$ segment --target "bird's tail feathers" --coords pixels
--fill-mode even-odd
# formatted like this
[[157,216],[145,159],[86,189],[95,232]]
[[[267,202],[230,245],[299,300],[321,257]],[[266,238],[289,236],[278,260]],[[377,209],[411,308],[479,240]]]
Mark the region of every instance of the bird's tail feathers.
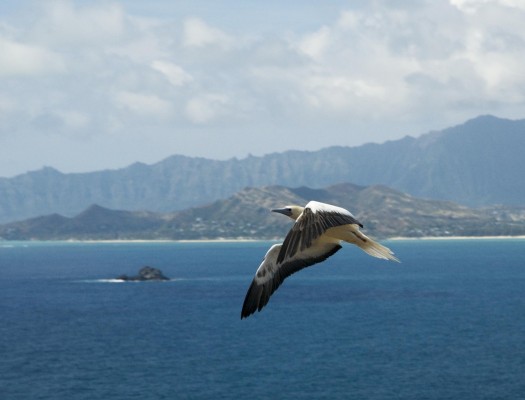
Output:
[[401,262],[388,247],[384,246],[379,243],[368,237],[358,230],[351,232],[356,236],[356,240],[351,242],[355,244],[368,254],[372,256],[377,258],[399,262]]

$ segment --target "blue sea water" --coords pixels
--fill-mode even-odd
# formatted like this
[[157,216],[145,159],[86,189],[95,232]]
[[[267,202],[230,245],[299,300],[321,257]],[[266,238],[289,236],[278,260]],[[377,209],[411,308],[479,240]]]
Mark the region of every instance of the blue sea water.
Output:
[[[350,245],[322,264],[305,270],[287,279],[262,312],[241,321],[240,308],[254,273],[270,243],[128,243],[0,242],[0,399],[105,399],[514,399],[525,399],[525,240],[495,240],[393,241],[388,243],[403,262],[399,264],[373,259]],[[157,267],[174,280],[168,282],[116,283],[110,279],[122,274],[134,275],[143,264]]]

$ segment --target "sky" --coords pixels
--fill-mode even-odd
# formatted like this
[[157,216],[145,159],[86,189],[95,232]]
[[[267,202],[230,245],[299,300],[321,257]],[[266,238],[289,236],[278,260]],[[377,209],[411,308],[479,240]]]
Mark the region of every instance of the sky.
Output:
[[327,2],[304,0],[276,1],[133,0],[107,1],[73,0],[1,0],[0,5],[0,177],[10,177],[49,166],[65,173],[123,168],[137,161],[152,164],[174,154],[220,159],[241,158],[291,150],[317,150],[331,146],[356,146],[371,142],[379,143],[450,127],[485,113],[512,119],[525,119],[525,0],[334,0]]

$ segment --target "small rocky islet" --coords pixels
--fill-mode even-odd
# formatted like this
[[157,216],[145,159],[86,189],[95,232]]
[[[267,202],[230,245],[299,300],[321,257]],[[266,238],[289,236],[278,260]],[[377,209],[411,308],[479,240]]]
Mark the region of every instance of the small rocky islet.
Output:
[[139,270],[137,275],[130,276],[126,275],[121,275],[116,278],[117,280],[128,281],[166,281],[171,280],[163,274],[161,270],[153,267],[148,266],[144,266]]

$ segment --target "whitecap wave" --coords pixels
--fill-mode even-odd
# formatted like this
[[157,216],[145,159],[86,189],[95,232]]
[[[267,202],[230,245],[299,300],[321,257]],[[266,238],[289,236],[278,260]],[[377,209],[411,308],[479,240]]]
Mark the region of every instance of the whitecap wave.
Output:
[[152,282],[172,282],[184,280],[183,278],[175,278],[164,281],[153,281],[155,280],[147,281],[141,281],[125,280],[112,278],[110,279],[105,278],[107,279],[95,279],[81,280],[76,282],[89,283],[131,283]]

